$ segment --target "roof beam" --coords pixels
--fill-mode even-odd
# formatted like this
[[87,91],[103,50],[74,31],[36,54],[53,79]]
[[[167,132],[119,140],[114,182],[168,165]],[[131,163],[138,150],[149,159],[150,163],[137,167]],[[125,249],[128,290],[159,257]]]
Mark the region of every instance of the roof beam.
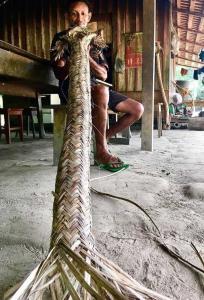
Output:
[[192,62],[194,62],[198,64],[203,64],[204,62],[201,62],[190,59],[179,56],[176,57],[179,59],[181,59],[186,60]]
[[184,52],[190,54],[199,56],[198,55],[198,53],[192,52],[189,51],[183,48],[179,48],[179,51]]
[[191,28],[187,28],[180,26],[176,26],[177,28],[182,30],[194,33],[199,34],[200,34],[204,35],[204,32],[202,31],[190,29]]
[[184,13],[189,15],[196,16],[202,18],[200,17],[204,17],[204,14],[202,13],[197,12],[193,11],[189,11],[188,9],[174,8],[173,11],[179,13]]
[[178,63],[177,61],[176,65],[181,66],[190,67],[194,69],[197,69],[198,67],[199,66],[194,66],[186,64]]
[[179,41],[191,44],[197,46],[199,46],[203,48],[204,46],[204,44],[200,43],[195,43],[189,40],[181,39]]

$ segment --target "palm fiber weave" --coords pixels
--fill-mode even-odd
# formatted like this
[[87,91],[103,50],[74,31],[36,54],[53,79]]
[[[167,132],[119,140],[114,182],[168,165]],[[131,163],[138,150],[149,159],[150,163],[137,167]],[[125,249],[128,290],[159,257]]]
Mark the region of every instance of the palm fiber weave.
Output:
[[69,31],[69,32],[60,43],[56,44],[56,59],[63,53],[63,49],[68,44],[71,51],[69,77],[69,103],[67,109],[67,122],[64,134],[64,141],[58,167],[56,182],[53,216],[53,224],[50,251],[45,260],[31,272],[27,279],[16,288],[16,287],[6,294],[5,299],[22,300],[39,300],[44,299],[61,300],[65,299],[84,300],[97,299],[101,300],[108,299],[108,300],[115,299],[119,300],[132,299],[160,299],[167,300],[168,298],[144,287],[118,267],[97,252],[94,246],[94,241],[91,232],[92,218],[89,182],[90,162],[91,111],[90,88],[90,76],[88,48],[89,44],[98,38],[95,33],[91,33],[85,28],[77,27]]

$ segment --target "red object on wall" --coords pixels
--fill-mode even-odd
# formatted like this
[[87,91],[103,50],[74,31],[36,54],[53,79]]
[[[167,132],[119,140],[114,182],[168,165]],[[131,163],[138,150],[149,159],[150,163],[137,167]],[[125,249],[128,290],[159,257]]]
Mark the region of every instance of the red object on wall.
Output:
[[126,46],[125,53],[125,64],[126,68],[136,68],[142,66],[142,53],[140,52],[134,52],[133,48],[129,46]]
[[182,67],[180,72],[182,76],[184,76],[188,73],[188,69],[183,68]]

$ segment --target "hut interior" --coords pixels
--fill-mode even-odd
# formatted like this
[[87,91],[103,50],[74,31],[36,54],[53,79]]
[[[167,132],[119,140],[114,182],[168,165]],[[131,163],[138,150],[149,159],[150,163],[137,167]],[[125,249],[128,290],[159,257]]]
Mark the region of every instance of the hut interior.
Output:
[[[149,288],[154,289],[172,299],[185,300],[203,300],[203,273],[204,211],[203,200],[204,190],[203,177],[204,79],[203,63],[204,59],[204,0],[92,0],[93,14],[91,22],[102,30],[104,38],[109,47],[106,51],[107,59],[111,65],[109,79],[116,90],[136,100],[153,106],[153,113],[146,114],[142,121],[132,125],[132,137],[129,145],[108,145],[112,153],[116,153],[131,166],[125,171],[113,176],[95,166],[91,166],[91,184],[95,189],[126,198],[130,198],[151,216],[162,232],[162,238],[171,249],[191,263],[184,264],[172,257],[157,243],[155,230],[143,214],[125,202],[121,202],[93,194],[93,232],[96,239],[96,246],[103,254],[115,262],[137,280]],[[8,289],[22,280],[48,253],[52,216],[52,194],[57,170],[53,163],[53,133],[49,130],[55,126],[54,149],[59,155],[64,115],[58,114],[58,121],[53,121],[53,111],[49,108],[57,103],[58,84],[50,65],[50,45],[55,33],[68,28],[67,7],[70,0],[0,0],[0,109],[5,108],[36,108],[38,120],[35,116],[34,126],[39,132],[39,138],[33,139],[29,134],[22,143],[16,136],[10,145],[6,144],[3,134],[0,141],[0,300]],[[152,45],[144,47],[144,28],[148,28],[150,35],[153,30],[149,25],[150,19],[144,19],[144,6],[151,2],[156,7],[155,22],[155,42],[159,42],[160,48],[159,55],[161,82],[159,80],[157,60],[151,65],[153,82],[144,78],[144,68],[148,69],[143,60],[143,53],[153,55]],[[172,102],[174,93],[182,95],[182,104],[179,110],[171,116],[170,130],[155,131],[157,124],[152,123],[157,116],[157,110],[165,95],[168,105]],[[152,95],[144,99],[144,88]],[[163,113],[157,121],[164,117],[164,106]],[[137,132],[142,126],[142,134]],[[143,138],[143,150],[140,145]],[[154,152],[151,144],[154,140]],[[146,147],[150,140],[150,146]]]

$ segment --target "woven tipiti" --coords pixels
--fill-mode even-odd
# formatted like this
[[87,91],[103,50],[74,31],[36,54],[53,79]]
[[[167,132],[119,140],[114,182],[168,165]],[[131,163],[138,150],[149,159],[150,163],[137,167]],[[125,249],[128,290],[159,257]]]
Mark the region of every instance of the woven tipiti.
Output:
[[67,122],[64,134],[64,140],[57,173],[53,214],[53,224],[50,251],[45,260],[33,270],[27,279],[17,289],[13,289],[6,299],[25,300],[29,299],[33,300],[46,299],[58,300],[67,299],[71,300],[110,299],[168,299],[168,298],[144,287],[118,267],[97,252],[94,245],[94,240],[91,233],[92,219],[89,181],[90,165],[91,111],[90,80],[90,73],[88,48],[90,43],[96,42],[100,44],[100,38],[94,33],[89,32],[86,28],[76,27],[68,32],[61,42],[56,45],[55,50],[57,59],[62,55],[65,47],[69,46],[70,52],[69,85],[69,100],[67,110]]

